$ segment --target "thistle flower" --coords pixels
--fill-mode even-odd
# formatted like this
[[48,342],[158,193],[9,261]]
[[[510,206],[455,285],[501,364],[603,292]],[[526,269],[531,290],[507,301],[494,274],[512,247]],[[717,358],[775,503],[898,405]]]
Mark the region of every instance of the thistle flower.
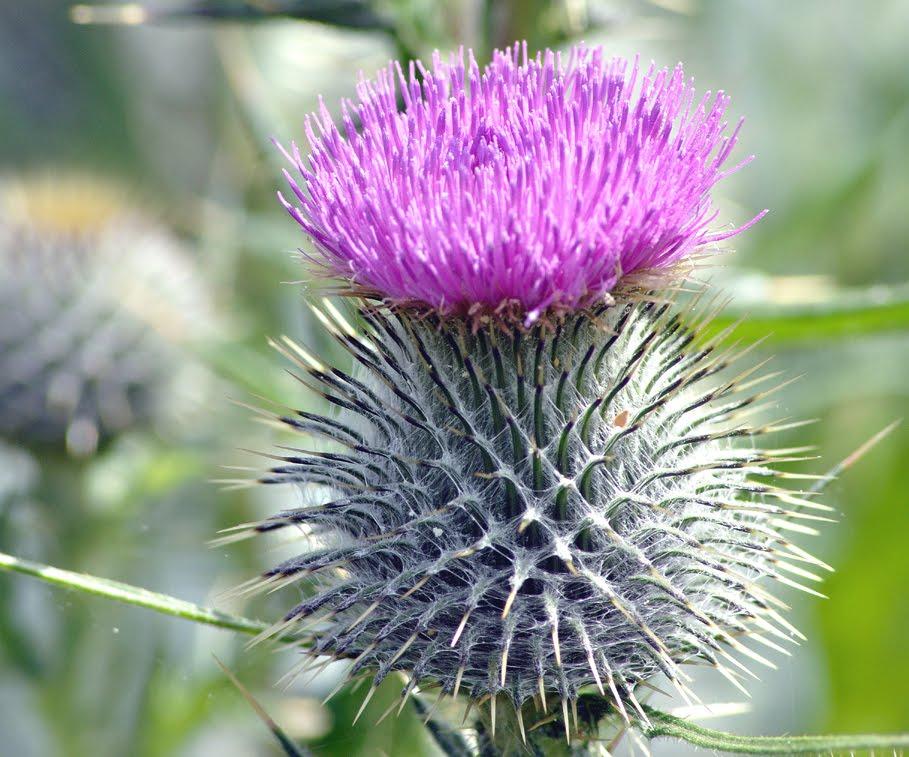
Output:
[[729,97],[707,93],[699,101],[682,68],[644,71],[620,58],[607,60],[600,49],[574,48],[566,60],[552,51],[528,60],[526,47],[498,53],[482,73],[471,54],[466,67],[461,54],[446,65],[436,53],[431,71],[413,62],[406,77],[397,63],[357,87],[360,105],[343,104],[343,136],[325,106],[305,124],[311,150],[306,163],[294,144],[291,159],[303,180],[299,183],[286,174],[299,205],[281,200],[322,254],[313,258],[319,267],[396,302],[423,302],[442,312],[461,314],[516,305],[531,322],[546,309],[574,310],[597,302],[627,273],[671,266],[699,247],[731,237],[758,219],[736,229],[710,230],[717,217],[709,198],[713,185],[736,168],[723,168],[736,142],[740,125],[728,136],[723,118]]
[[176,240],[125,203],[122,188],[99,179],[74,174],[7,179],[0,186],[0,266],[0,433],[14,441],[64,445],[74,454],[90,454],[103,436],[163,415],[174,398],[170,390],[179,363],[177,344],[199,332],[207,317],[207,293],[199,287],[192,265]]
[[[714,232],[710,194],[739,132],[724,138],[724,96],[696,101],[680,70],[640,73],[637,64],[605,60],[599,50],[574,49],[566,63],[550,52],[530,61],[518,49],[497,55],[484,72],[455,60],[404,78],[396,68],[360,85],[359,131],[345,108],[346,138],[335,129],[323,107],[308,164],[292,151],[304,184],[291,184],[300,206],[285,205],[314,240],[321,256],[311,257],[363,295],[352,323],[331,301],[315,309],[327,329],[351,355],[353,368],[330,367],[289,339],[279,346],[308,376],[300,379],[335,408],[331,413],[300,412],[279,417],[288,427],[325,442],[284,454],[263,482],[296,484],[316,498],[252,526],[252,533],[302,526],[316,547],[268,571],[250,590],[315,581],[316,591],[292,609],[274,631],[311,628],[311,653],[352,660],[350,676],[371,675],[374,687],[394,670],[406,673],[405,698],[420,685],[487,704],[494,733],[497,701],[510,698],[522,738],[526,702],[555,707],[570,735],[570,712],[584,691],[596,691],[625,722],[648,721],[639,696],[650,678],[663,674],[685,698],[691,696],[685,663],[713,666],[739,688],[750,663],[772,664],[753,644],[780,650],[779,642],[798,636],[767,584],[819,579],[812,566],[827,567],[787,539],[787,532],[809,532],[826,507],[781,487],[774,464],[795,459],[798,450],[763,449],[756,440],[793,424],[756,424],[750,417],[768,393],[752,370],[731,368],[742,353],[705,333],[713,308],[693,302],[679,309],[669,296],[629,285],[629,273],[666,268],[741,229]],[[400,77],[404,111],[397,112],[393,71]]]

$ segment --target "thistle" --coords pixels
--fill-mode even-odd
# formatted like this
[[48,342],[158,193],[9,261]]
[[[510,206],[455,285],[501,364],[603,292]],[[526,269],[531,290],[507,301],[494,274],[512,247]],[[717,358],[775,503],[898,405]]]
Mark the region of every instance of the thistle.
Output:
[[800,588],[823,564],[789,540],[789,532],[807,532],[828,508],[783,487],[775,465],[798,458],[800,450],[763,448],[758,438],[794,425],[753,421],[772,390],[755,367],[734,367],[742,352],[708,329],[714,309],[699,297],[677,306],[674,294],[685,261],[748,227],[717,229],[710,191],[723,176],[741,124],[727,134],[725,95],[696,97],[681,68],[655,71],[578,46],[565,58],[548,51],[532,59],[517,45],[481,71],[472,57],[390,68],[358,86],[359,103],[343,105],[341,133],[325,108],[307,123],[310,156],[288,151],[299,178],[286,173],[296,202],[281,201],[316,245],[307,260],[359,298],[352,319],[329,301],[315,309],[328,330],[350,354],[352,368],[329,366],[289,339],[280,348],[307,374],[300,379],[334,408],[326,415],[300,410],[279,420],[317,442],[282,456],[263,482],[298,484],[314,503],[287,509],[248,529],[254,533],[300,526],[316,547],[268,571],[250,590],[313,582],[315,591],[289,611],[274,633],[311,628],[310,654],[351,660],[350,677],[370,676],[374,688],[395,670],[405,673],[404,700],[419,687],[466,697],[483,712],[487,732],[496,733],[496,706],[510,700],[508,720],[523,739],[530,700],[543,712],[552,707],[569,737],[589,735],[577,703],[594,691],[603,708],[628,724],[648,722],[641,698],[653,677],[663,675],[685,699],[694,700],[686,664],[711,665],[740,689],[753,663],[771,665],[764,652],[798,636],[772,592],[774,582]]
[[191,262],[177,240],[123,201],[123,188],[92,178],[66,174],[56,177],[9,178],[0,185],[0,265],[0,432],[8,439],[27,444],[65,446],[73,454],[91,454],[101,439],[139,423],[162,417],[173,404],[173,380],[179,366],[177,345],[198,332],[207,319],[207,292],[201,290]]

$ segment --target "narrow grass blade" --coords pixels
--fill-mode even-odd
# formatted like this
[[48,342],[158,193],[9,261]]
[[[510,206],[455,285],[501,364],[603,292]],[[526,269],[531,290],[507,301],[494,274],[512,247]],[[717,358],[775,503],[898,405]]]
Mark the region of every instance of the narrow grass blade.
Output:
[[259,703],[243,685],[232,671],[219,659],[213,655],[216,662],[229,679],[254,710],[258,716],[275,737],[288,757],[308,757],[312,753],[303,748],[296,746],[293,742],[267,713]]

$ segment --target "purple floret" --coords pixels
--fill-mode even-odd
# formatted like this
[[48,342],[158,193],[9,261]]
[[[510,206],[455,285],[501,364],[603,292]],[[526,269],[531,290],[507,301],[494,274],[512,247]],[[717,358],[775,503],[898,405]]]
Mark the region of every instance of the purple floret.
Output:
[[360,79],[357,104],[344,102],[340,132],[325,105],[305,122],[311,151],[305,160],[293,144],[289,157],[300,177],[285,173],[298,204],[280,198],[289,212],[314,241],[319,254],[311,258],[328,273],[398,303],[422,303],[443,312],[463,314],[517,309],[528,322],[550,309],[580,309],[602,299],[626,273],[668,267],[700,247],[729,238],[752,225],[763,213],[739,228],[717,228],[710,192],[719,180],[750,160],[724,170],[742,122],[727,136],[723,116],[729,99],[722,91],[697,100],[680,64],[673,70],[640,69],[637,62],[605,58],[601,48],[574,47],[566,57],[548,50],[529,60],[525,45],[499,52],[482,72],[471,53],[454,55],[447,64],[434,54],[431,70],[412,62],[406,75],[398,64],[391,64],[372,81]]

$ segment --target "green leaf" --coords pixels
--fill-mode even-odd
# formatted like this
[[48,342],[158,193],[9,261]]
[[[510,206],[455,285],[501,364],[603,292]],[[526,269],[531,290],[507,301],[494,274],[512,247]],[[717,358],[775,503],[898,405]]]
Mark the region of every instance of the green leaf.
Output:
[[741,736],[706,728],[649,707],[645,707],[651,725],[639,724],[640,732],[649,739],[667,737],[679,739],[701,748],[715,750],[731,754],[790,755],[841,752],[852,752],[858,750],[897,750],[909,747],[909,733],[886,735],[868,734],[852,735],[804,736],[781,736],[777,737]]
[[[786,302],[763,301],[753,295],[735,301],[711,324],[711,332],[716,333],[736,321],[742,319],[734,335],[746,342],[768,337],[772,343],[796,343],[849,338],[855,336],[909,330],[909,283],[890,286],[879,285],[863,288],[824,288],[809,300]],[[760,289],[772,291],[773,279]]]

